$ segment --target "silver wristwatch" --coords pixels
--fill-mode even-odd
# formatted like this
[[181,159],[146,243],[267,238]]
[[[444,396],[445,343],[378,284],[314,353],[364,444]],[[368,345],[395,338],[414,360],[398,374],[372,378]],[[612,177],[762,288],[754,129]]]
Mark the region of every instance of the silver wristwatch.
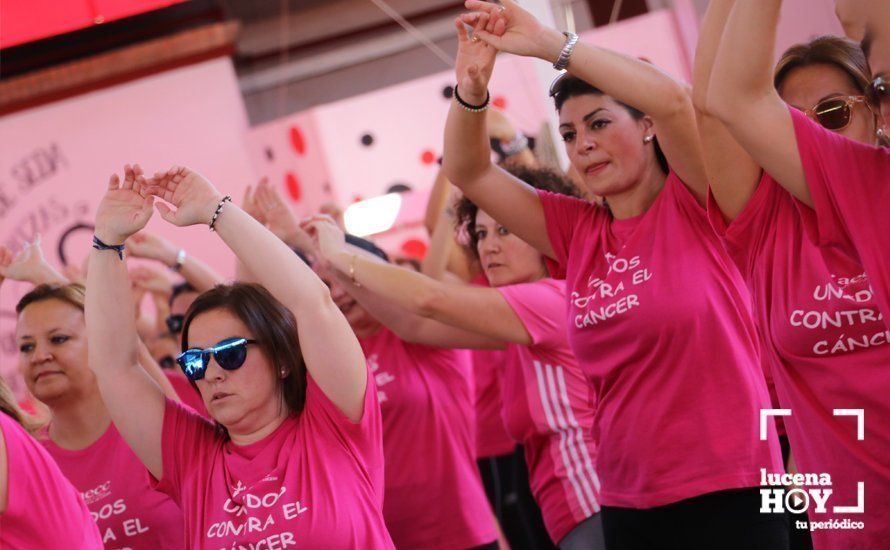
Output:
[[559,70],[564,70],[567,68],[570,58],[575,46],[579,39],[577,34],[570,32],[563,32],[563,34],[566,38],[566,41],[556,61],[553,65],[554,69]]

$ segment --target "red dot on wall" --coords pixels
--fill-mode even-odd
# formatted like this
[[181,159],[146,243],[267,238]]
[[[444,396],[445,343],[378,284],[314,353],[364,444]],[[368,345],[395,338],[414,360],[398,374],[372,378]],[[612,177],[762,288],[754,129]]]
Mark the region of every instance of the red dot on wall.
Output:
[[436,160],[436,156],[434,151],[427,149],[422,152],[421,157],[421,162],[426,165],[433,164]]
[[497,96],[492,99],[492,104],[496,107],[500,109],[502,109],[506,108],[507,102],[505,97],[501,96]]
[[291,144],[297,154],[301,156],[305,155],[305,140],[302,132],[298,126],[292,126],[290,129],[290,138]]
[[285,183],[288,195],[294,202],[299,202],[302,197],[302,192],[300,183],[296,175],[292,172],[288,172],[285,177]]
[[410,239],[401,244],[400,248],[403,253],[408,256],[415,259],[422,260],[427,252],[427,246],[423,241],[416,239]]

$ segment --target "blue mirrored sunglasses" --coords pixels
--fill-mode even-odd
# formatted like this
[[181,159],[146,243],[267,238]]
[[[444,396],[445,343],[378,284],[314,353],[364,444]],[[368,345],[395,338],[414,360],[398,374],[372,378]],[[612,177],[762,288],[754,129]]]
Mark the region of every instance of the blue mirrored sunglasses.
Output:
[[243,365],[246,359],[248,344],[256,344],[255,340],[238,337],[223,339],[214,346],[206,349],[192,348],[183,352],[175,359],[188,379],[196,381],[204,378],[211,356],[215,358],[220,367],[229,371],[238,369]]

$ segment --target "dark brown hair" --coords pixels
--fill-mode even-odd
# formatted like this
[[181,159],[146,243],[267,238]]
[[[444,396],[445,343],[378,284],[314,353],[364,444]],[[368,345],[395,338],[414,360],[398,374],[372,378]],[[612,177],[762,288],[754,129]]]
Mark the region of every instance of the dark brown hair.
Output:
[[29,305],[39,302],[55,299],[69,304],[83,311],[85,308],[85,288],[82,284],[73,283],[64,285],[50,284],[42,284],[37,286],[21,298],[17,304],[15,310],[18,315]]
[[870,55],[874,37],[871,27],[867,27],[863,38],[861,44],[861,48],[867,60]]
[[[778,91],[791,72],[797,69],[814,65],[830,65],[842,70],[859,93],[867,96],[867,90],[871,83],[872,74],[868,64],[867,57],[860,45],[847,38],[830,35],[824,35],[815,38],[808,42],[795,45],[786,50],[776,67],[774,75],[774,86]],[[881,144],[886,146],[890,145],[890,138],[885,136],[879,138]],[[877,126],[877,115],[871,105],[875,123]]]
[[[216,310],[227,310],[246,325],[257,345],[270,361],[279,391],[290,413],[300,413],[304,408],[307,382],[305,366],[297,334],[297,322],[292,312],[271,295],[265,288],[257,284],[238,283],[230,285],[220,285],[201,294],[191,305],[184,316],[181,339],[183,352],[189,348],[188,340],[190,324],[198,315]],[[283,379],[278,375],[281,369],[287,373]]]
[[[575,197],[581,196],[572,182],[565,176],[553,170],[545,168],[534,168],[514,162],[502,165],[510,174],[536,189],[543,190]],[[478,251],[478,239],[475,233],[476,218],[479,208],[465,196],[459,199],[455,205],[456,227],[458,231],[466,231],[468,239],[465,247],[472,258],[479,260]]]
[[[573,75],[565,74],[555,84],[551,92],[557,112],[560,112],[563,106],[567,100],[573,97],[587,95],[595,95],[606,96],[600,89]],[[666,174],[669,172],[669,165],[656,136],[653,142],[656,155],[656,159],[662,171]],[[612,97],[612,99],[625,108],[634,120],[642,120],[646,115],[642,112]]]

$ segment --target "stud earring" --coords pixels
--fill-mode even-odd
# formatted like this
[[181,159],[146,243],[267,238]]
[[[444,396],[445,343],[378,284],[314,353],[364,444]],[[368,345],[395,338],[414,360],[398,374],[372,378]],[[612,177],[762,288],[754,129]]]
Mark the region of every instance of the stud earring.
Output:
[[645,144],[649,144],[650,143],[654,140],[655,136],[651,135],[648,135],[644,137],[643,141]]

